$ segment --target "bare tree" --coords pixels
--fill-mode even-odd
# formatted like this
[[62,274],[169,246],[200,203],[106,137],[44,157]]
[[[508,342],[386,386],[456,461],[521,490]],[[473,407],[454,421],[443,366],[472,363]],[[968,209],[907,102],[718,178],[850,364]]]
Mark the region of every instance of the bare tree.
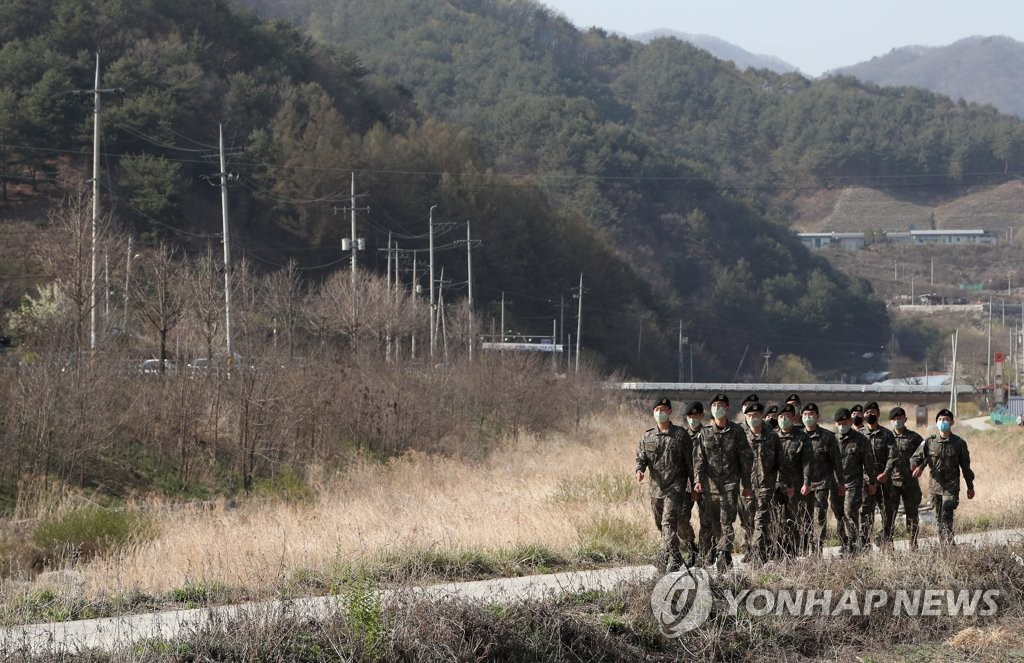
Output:
[[214,340],[224,319],[224,299],[220,263],[209,251],[207,254],[196,259],[185,274],[185,289],[188,295],[186,309],[196,325],[202,340],[206,358],[212,362]]
[[182,267],[174,250],[161,243],[145,262],[142,277],[136,280],[134,296],[137,308],[159,338],[159,349],[160,371],[164,373],[167,356],[167,339],[169,334],[179,323],[184,307],[185,300],[183,282]]
[[293,358],[295,349],[295,333],[302,316],[303,292],[303,285],[299,275],[297,263],[294,259],[290,259],[285,268],[269,274],[264,280],[263,287],[265,307],[267,312],[276,322],[282,326],[287,337],[288,348],[288,356]]

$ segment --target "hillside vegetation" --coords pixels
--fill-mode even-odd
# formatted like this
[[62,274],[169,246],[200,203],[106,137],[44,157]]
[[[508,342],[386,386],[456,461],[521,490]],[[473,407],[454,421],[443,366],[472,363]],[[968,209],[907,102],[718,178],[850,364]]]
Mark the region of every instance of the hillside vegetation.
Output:
[[[262,21],[221,0],[212,4],[65,0],[49,6],[6,0],[0,43],[2,157],[7,181],[26,180],[45,191],[44,178],[86,172],[90,110],[63,92],[91,84],[96,49],[102,52],[103,84],[127,89],[124,100],[106,100],[104,197],[126,230],[146,240],[172,239],[195,253],[218,241],[218,192],[199,178],[214,174],[215,125],[223,119],[239,184],[231,191],[234,236],[241,253],[260,268],[272,271],[294,257],[314,281],[345,265],[337,247],[348,226],[335,212],[345,207],[353,170],[359,191],[371,192],[358,231],[368,239],[361,263],[382,272],[389,231],[407,249],[424,249],[428,210],[434,203],[444,224],[473,222],[475,297],[483,313],[498,318],[501,292],[509,293],[508,328],[529,335],[548,333],[584,273],[584,349],[629,373],[662,379],[674,377],[676,334],[691,338],[700,378],[732,378],[736,358],[751,343],[807,357],[818,368],[841,363],[843,354],[878,346],[888,334],[885,311],[864,281],[849,280],[798,244],[787,226],[805,192],[853,183],[907,191],[925,184],[933,193],[1008,180],[1020,165],[1023,133],[1015,123],[989,108],[970,106],[914,89],[883,89],[838,77],[812,83],[798,75],[737,68],[675,38],[642,44],[594,30],[583,33],[534,2],[388,0],[384,2],[293,0],[247,4],[280,20]],[[467,278],[465,261],[458,251],[440,257],[455,294]],[[455,250],[462,231],[446,224],[445,247]],[[71,156],[65,172],[55,169],[54,150]],[[840,312],[827,307],[840,296],[848,305]],[[412,279],[408,254],[403,256],[403,278]]]

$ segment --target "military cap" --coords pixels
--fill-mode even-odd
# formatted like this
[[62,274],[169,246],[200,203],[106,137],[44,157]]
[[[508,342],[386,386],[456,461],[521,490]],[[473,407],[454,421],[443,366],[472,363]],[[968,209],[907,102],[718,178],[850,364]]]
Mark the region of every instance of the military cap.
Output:
[[765,414],[773,414],[778,412],[779,410],[779,406],[774,404],[770,406],[765,410]]
[[936,415],[936,421],[943,416],[947,416],[953,419],[954,417],[953,413],[948,409],[940,409]]
[[794,393],[793,393],[786,397],[786,401],[787,403],[795,401],[800,402],[801,400],[798,394]]
[[710,403],[721,402],[728,406],[729,404],[729,400],[726,394],[719,393],[714,396],[710,401]]
[[817,405],[814,402],[804,405],[801,411],[801,415],[804,412],[812,412],[819,415],[819,410]]
[[671,409],[672,405],[670,399],[666,397],[661,397],[658,401],[653,404],[652,410],[660,406],[665,406]]
[[688,402],[685,407],[684,416],[688,416],[701,415],[704,413],[704,409],[703,404],[698,400]]
[[889,412],[889,419],[891,420],[897,417],[906,417],[906,411],[901,407],[896,407],[892,408]]
[[873,409],[877,411],[881,411],[877,402],[872,401],[865,404],[864,408],[864,412],[865,411]]
[[836,422],[842,421],[851,418],[851,413],[850,409],[846,408],[838,408],[835,413],[834,418]]
[[756,393],[752,393],[743,399],[742,404],[753,402],[759,402],[759,398]]
[[796,414],[795,407],[791,404],[788,403],[783,405],[779,408],[778,412],[780,416],[783,414],[789,414],[794,415]]
[[754,401],[749,403],[746,408],[744,412],[748,414],[754,412],[764,413],[765,409],[764,405],[758,401]]
[[865,408],[861,405],[859,404],[855,404],[849,408],[850,413],[856,413],[863,412]]

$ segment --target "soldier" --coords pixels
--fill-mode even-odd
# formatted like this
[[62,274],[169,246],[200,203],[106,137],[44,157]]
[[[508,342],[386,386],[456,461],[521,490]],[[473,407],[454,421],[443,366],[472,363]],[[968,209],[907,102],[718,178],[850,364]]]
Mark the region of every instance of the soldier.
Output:
[[685,430],[671,422],[671,401],[667,398],[661,398],[654,404],[653,413],[657,425],[644,433],[637,448],[635,475],[638,482],[643,482],[645,471],[649,470],[651,475],[650,488],[651,504],[656,526],[661,530],[662,545],[660,560],[668,573],[678,570],[682,562],[679,546],[678,526],[684,506],[689,478],[692,474],[691,438]]
[[[831,492],[838,491],[839,498],[845,496],[845,486],[843,480],[843,466],[836,438],[832,432],[820,427],[818,407],[813,403],[808,403],[801,412],[804,431],[811,448],[809,475],[810,484],[801,487],[801,495],[809,497],[813,491],[813,501],[816,535],[812,541],[814,554],[819,555],[827,533],[827,514]],[[843,519],[843,503],[837,500],[832,500],[832,509],[841,530]]]
[[807,551],[810,529],[810,518],[812,499],[810,495],[811,445],[804,431],[795,427],[796,412],[793,405],[785,404],[779,410],[777,434],[780,440],[780,447],[785,460],[782,464],[785,473],[775,493],[775,527],[781,534],[782,542],[781,551],[791,556]]
[[779,405],[772,404],[765,411],[765,423],[774,431],[778,432],[778,423],[777,419],[779,410]]
[[802,402],[798,394],[793,393],[786,397],[785,404],[792,405],[796,413],[796,417],[794,421],[794,428],[798,430],[803,430],[804,426],[802,422],[803,407]]
[[[707,499],[700,499],[696,492],[691,492],[690,509],[681,514],[681,518],[685,518],[690,531],[690,538],[685,540],[690,541],[690,557],[687,563],[688,568],[695,566],[698,558],[707,559],[714,544],[712,537],[712,526],[706,508]],[[704,424],[704,407],[700,401],[691,401],[685,406],[686,428],[695,448],[699,442],[700,432]],[[690,514],[693,505],[696,505],[700,527],[699,538],[699,547],[694,546],[692,525],[690,525]],[[694,479],[692,475],[689,490],[693,490]]]
[[750,519],[753,536],[748,532],[749,547],[748,558],[754,564],[762,563],[777,552],[778,539],[769,535],[769,528],[772,506],[771,502],[777,486],[782,486],[788,498],[793,496],[793,489],[785,485],[785,478],[789,472],[788,466],[782,467],[785,459],[781,449],[779,438],[764,422],[764,405],[756,401],[748,404],[745,415],[747,425],[746,436],[752,452],[752,461],[750,482],[753,492]]
[[[885,472],[895,445],[895,440],[891,431],[879,424],[879,407],[877,402],[868,402],[863,409],[865,427],[862,433],[867,437],[873,454],[874,466],[880,473],[875,478],[877,482],[876,492],[865,494],[860,516],[861,523],[860,544],[862,549],[870,549],[876,510],[881,512],[881,520],[883,532],[887,518],[886,512],[888,501],[888,487],[886,483],[889,475]],[[868,485],[867,477],[864,478],[864,487]],[[881,543],[881,535],[877,541]]]
[[864,426],[864,408],[859,404],[855,404],[850,407],[853,428],[859,432],[863,432]]
[[734,537],[734,524],[737,514],[737,501],[742,483],[742,495],[747,496],[751,495],[750,483],[752,455],[742,427],[730,421],[728,417],[729,400],[725,394],[717,394],[710,403],[712,421],[703,427],[695,449],[695,491],[708,500],[707,507],[712,532],[718,539],[717,549],[712,550],[710,562],[720,560],[725,567],[731,566]]
[[[749,556],[752,551],[754,528],[754,518],[755,510],[754,495],[748,496],[741,496],[737,504],[737,510],[744,536],[743,548],[745,555]],[[743,400],[740,406],[740,412],[743,417],[739,423],[745,434],[749,434],[749,425],[746,418],[747,411],[751,405],[759,403],[759,398],[756,393],[752,393]]]
[[[835,420],[837,427],[837,441],[842,462],[843,478],[845,485],[845,500],[842,506],[842,511],[845,517],[840,521],[839,533],[844,553],[853,555],[857,550],[857,544],[859,533],[860,512],[863,500],[864,478],[868,479],[866,490],[868,495],[874,495],[876,491],[876,474],[873,454],[869,442],[865,436],[853,429],[850,409],[840,408],[835,412]],[[838,491],[832,498],[843,497]]]
[[[888,487],[886,495],[885,521],[883,527],[883,544],[891,546],[893,538],[894,525],[901,499],[904,509],[910,548],[916,550],[918,546],[919,516],[919,507],[922,500],[922,494],[918,479],[911,473],[911,457],[923,441],[920,435],[906,427],[907,416],[902,406],[890,409],[889,418],[894,438],[894,445],[884,472],[888,479]],[[885,481],[880,478],[880,482],[884,485]]]
[[967,486],[967,499],[975,498],[974,481],[975,476],[970,466],[970,457],[966,441],[950,431],[955,418],[949,409],[941,409],[936,416],[937,433],[926,438],[911,459],[912,477],[919,478],[926,464],[930,471],[929,486],[933,508],[938,525],[940,543],[944,545],[955,545],[953,521],[955,511],[959,504],[960,476],[962,469],[964,481]]

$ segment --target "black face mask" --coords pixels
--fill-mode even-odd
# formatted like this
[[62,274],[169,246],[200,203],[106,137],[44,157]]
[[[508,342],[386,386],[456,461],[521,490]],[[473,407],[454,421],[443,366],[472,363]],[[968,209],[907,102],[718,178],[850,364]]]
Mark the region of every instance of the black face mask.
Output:
[[853,424],[855,427],[859,427],[863,424],[864,420],[863,417],[859,416],[854,416],[852,422],[853,420]]
[[777,429],[779,425],[777,420],[775,419],[771,419],[767,420],[769,427],[773,430]]
[[872,425],[876,425],[878,422],[878,416],[874,414],[869,414],[864,417],[865,423]]

